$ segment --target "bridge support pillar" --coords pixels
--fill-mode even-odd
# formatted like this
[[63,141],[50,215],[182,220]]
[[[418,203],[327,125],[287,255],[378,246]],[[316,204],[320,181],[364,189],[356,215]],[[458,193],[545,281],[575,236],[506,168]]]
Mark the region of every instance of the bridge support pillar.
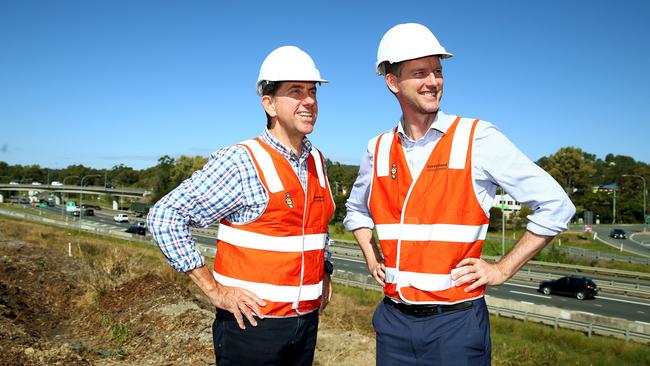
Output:
[[120,208],[120,204],[119,199],[121,199],[117,196],[113,196],[112,199],[112,209],[115,210],[119,210]]

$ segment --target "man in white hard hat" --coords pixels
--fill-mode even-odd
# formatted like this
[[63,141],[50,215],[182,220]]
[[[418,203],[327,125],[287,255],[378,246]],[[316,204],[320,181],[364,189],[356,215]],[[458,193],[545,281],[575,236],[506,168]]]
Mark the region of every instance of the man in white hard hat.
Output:
[[[486,285],[499,285],[508,279],[557,235],[564,230],[576,210],[558,183],[517,149],[505,136],[490,123],[472,118],[464,118],[442,112],[440,106],[444,84],[441,60],[452,57],[426,26],[411,23],[394,26],[383,37],[378,48],[376,70],[400,104],[402,115],[395,127],[371,140],[361,164],[359,174],[347,203],[346,228],[353,232],[365,256],[370,274],[384,287],[385,299],[378,306],[373,317],[377,346],[377,365],[489,365],[491,361],[491,345],[488,314],[484,298]],[[479,259],[497,186],[502,186],[513,198],[533,209],[526,232],[509,253],[495,264]],[[373,240],[372,228],[377,230],[381,253]]]
[[[177,270],[186,273],[203,291],[218,311],[212,326],[217,365],[311,365],[314,357],[319,312],[325,308],[331,296],[330,276],[333,270],[326,248],[328,240],[327,226],[335,208],[325,171],[324,158],[305,136],[312,132],[318,115],[317,84],[325,83],[310,56],[297,47],[285,46],[272,51],[262,63],[256,88],[267,117],[267,127],[260,136],[216,151],[204,167],[159,201],[148,214],[148,227],[169,263]],[[194,243],[189,226],[205,227],[219,221],[213,273],[204,264],[204,260]]]

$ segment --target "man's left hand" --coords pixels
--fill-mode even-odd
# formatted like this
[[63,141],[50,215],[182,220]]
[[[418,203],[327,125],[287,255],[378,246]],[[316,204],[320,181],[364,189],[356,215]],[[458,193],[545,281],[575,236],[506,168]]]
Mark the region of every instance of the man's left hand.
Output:
[[469,283],[472,283],[463,291],[470,292],[483,285],[499,285],[505,282],[509,277],[500,269],[499,264],[491,264],[479,258],[465,258],[455,267],[460,270],[451,275],[456,287]]
[[320,309],[319,310],[319,314],[323,314],[322,313],[326,307],[328,305],[332,295],[332,285],[330,275],[326,273],[323,277],[323,289],[322,293]]

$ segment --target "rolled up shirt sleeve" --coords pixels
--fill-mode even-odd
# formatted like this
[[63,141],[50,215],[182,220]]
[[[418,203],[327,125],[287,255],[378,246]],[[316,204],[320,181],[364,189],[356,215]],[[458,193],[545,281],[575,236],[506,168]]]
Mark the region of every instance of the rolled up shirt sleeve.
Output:
[[189,227],[206,227],[238,210],[242,207],[242,178],[238,168],[242,163],[242,159],[250,159],[241,147],[232,146],[220,150],[212,154],[209,160],[203,168],[193,173],[191,177],[183,181],[180,185],[157,202],[150,211],[147,217],[147,225],[155,241],[172,267],[181,272],[186,272],[204,266],[204,257],[197,248],[190,232]]
[[575,208],[566,193],[554,178],[527,157],[506,137],[493,125],[482,120],[476,132],[475,148],[473,152],[474,178],[478,189],[487,189],[489,197],[493,200],[494,196],[495,185],[500,186],[514,199],[530,208],[533,212],[528,218],[527,229],[535,234],[547,236],[554,236],[567,229],[567,225],[575,213]]
[[376,137],[369,141],[367,150],[363,157],[357,178],[353,186],[349,197],[346,203],[346,216],[343,222],[345,227],[349,232],[360,228],[365,228],[374,229],[374,223],[368,207],[368,203],[373,172],[374,148],[378,138]]

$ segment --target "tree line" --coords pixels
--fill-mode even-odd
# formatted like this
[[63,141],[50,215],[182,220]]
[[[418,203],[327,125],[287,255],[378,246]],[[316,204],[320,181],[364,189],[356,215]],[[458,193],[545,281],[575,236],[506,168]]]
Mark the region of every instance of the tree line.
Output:
[[[601,159],[576,147],[563,147],[553,154],[539,159],[536,163],[557,180],[571,198],[577,209],[576,218],[583,217],[586,210],[592,212],[594,220],[599,219],[601,223],[611,223],[614,215],[614,191],[616,195],[616,223],[643,222],[643,182],[650,183],[650,165],[627,156],[610,154]],[[84,185],[143,188],[152,192],[150,199],[152,203],[161,198],[206,163],[209,158],[201,156],[181,156],[177,158],[162,156],[154,167],[139,170],[120,164],[108,169],[98,169],[81,165],[72,165],[62,169],[45,168],[38,165],[10,165],[0,160],[0,183],[7,183],[11,181],[22,183],[38,182],[44,184],[56,181],[67,184],[79,185],[84,176]],[[357,175],[359,167],[355,165],[346,165],[326,159],[327,172],[337,208],[333,218],[333,222],[341,222],[345,215],[345,204]]]

